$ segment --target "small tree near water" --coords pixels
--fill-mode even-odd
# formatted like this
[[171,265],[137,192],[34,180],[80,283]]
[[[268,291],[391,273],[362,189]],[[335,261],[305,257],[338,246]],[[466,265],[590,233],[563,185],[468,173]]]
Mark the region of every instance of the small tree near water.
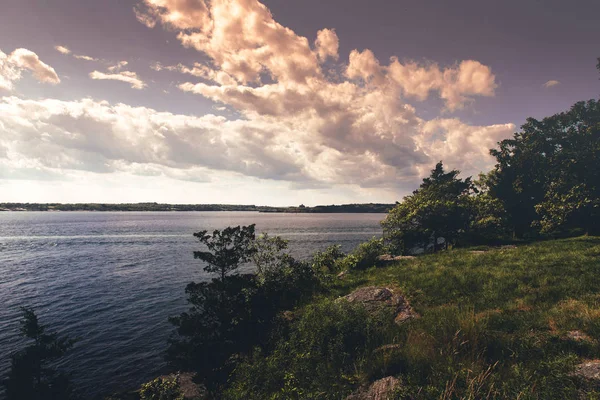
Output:
[[420,187],[393,208],[382,223],[386,239],[397,251],[405,253],[414,247],[421,246],[426,247],[431,244],[434,252],[438,245],[438,238],[445,238],[445,244],[454,244],[461,234],[467,230],[469,223],[469,196],[473,187],[470,177],[463,180],[458,178],[459,171],[453,170],[445,173],[442,162],[439,162],[431,172],[430,176],[424,179]]
[[208,251],[194,251],[194,258],[204,260],[208,265],[203,269],[209,273],[218,273],[223,282],[226,276],[237,269],[242,264],[249,261],[254,251],[253,245],[255,238],[255,224],[247,226],[228,227],[222,230],[214,230],[212,234],[208,234],[207,230],[201,231],[193,234],[203,244],[208,248]]
[[62,357],[74,345],[74,340],[59,337],[54,333],[46,333],[45,327],[39,323],[38,318],[33,310],[28,308],[22,308],[23,316],[21,323],[21,334],[32,341],[29,345],[11,357],[11,369],[5,382],[7,400],[43,400],[47,399],[64,400],[75,398],[73,394],[70,382],[67,376],[52,368],[51,363]]

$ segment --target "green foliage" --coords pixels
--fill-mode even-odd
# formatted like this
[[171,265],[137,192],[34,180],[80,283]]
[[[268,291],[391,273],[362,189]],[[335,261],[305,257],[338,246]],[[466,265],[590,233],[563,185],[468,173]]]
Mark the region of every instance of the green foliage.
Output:
[[204,269],[207,273],[218,273],[223,282],[226,275],[236,270],[241,264],[249,261],[255,251],[253,244],[255,237],[255,224],[247,226],[228,227],[222,230],[214,230],[211,235],[205,230],[192,234],[204,245],[208,248],[208,251],[194,251],[194,258],[200,259],[208,264]]
[[416,247],[421,247],[427,249],[430,245],[435,253],[438,246],[438,238],[444,238],[446,244],[454,244],[467,229],[469,224],[469,194],[472,189],[472,184],[470,178],[462,179],[457,178],[459,171],[455,170],[445,173],[441,161],[431,173],[430,177],[424,179],[419,188],[392,209],[383,223],[385,237],[396,252],[405,253]]
[[490,175],[490,193],[501,201],[510,216],[510,221],[516,235],[521,237],[539,226],[543,232],[580,228],[590,233],[594,233],[600,223],[600,173],[596,163],[600,156],[600,103],[594,100],[585,102],[578,102],[568,111],[540,120],[529,118],[512,139],[503,140],[497,150],[491,150],[491,154],[497,158],[497,165]]
[[183,394],[181,391],[177,377],[167,378],[169,377],[160,377],[142,385],[140,389],[140,400],[183,400],[184,398]]
[[202,238],[212,252],[203,253],[204,260],[209,259],[212,265],[229,266],[236,265],[242,260],[253,258],[259,265],[258,274],[236,275],[224,275],[209,282],[190,283],[186,288],[190,310],[170,319],[177,329],[178,336],[172,339],[166,356],[173,366],[179,369],[196,371],[204,379],[209,391],[218,394],[241,355],[246,354],[255,346],[264,347],[270,343],[270,334],[282,311],[292,309],[320,289],[320,282],[310,264],[296,260],[284,252],[287,244],[283,239],[266,235],[254,239],[254,225],[249,227],[227,228],[221,232],[217,231],[211,236],[202,231],[196,235]]
[[[416,399],[534,399],[599,398],[598,388],[588,388],[570,374],[578,360],[600,358],[600,298],[599,294],[600,238],[584,238],[543,242],[514,249],[498,249],[475,255],[466,250],[456,250],[404,260],[393,266],[352,271],[343,281],[336,281],[335,293],[348,293],[358,286],[383,285],[395,287],[408,297],[421,317],[397,327],[385,315],[371,316],[359,307],[321,297],[296,312],[296,318],[277,333],[278,339],[275,345],[256,350],[235,368],[224,397],[231,399],[336,399],[343,398],[362,384],[390,375],[399,377],[403,383],[397,398]],[[576,329],[590,337],[591,341],[583,342],[568,339],[566,334]]]
[[346,256],[341,250],[341,245],[332,245],[323,251],[318,251],[313,254],[312,261],[312,267],[316,274],[322,277],[326,277],[327,274],[336,273],[339,269],[338,262]]
[[359,383],[361,371],[366,367],[371,350],[381,343],[383,334],[388,326],[379,319],[368,314],[362,307],[342,301],[323,300],[304,309],[300,317],[292,323],[290,336],[282,336],[271,353],[265,354],[261,351],[257,351],[235,369],[233,385],[227,390],[225,398],[236,399],[339,399],[349,394]]
[[462,240],[463,244],[466,243],[470,245],[479,244],[501,243],[511,240],[512,234],[509,223],[509,217],[501,201],[497,198],[491,195],[489,188],[489,176],[481,174],[479,179],[475,184],[476,195],[470,196],[469,201],[470,217],[469,226]]
[[287,264],[290,258],[289,254],[284,252],[288,246],[288,241],[278,236],[269,236],[267,232],[256,238],[253,243],[253,251],[251,257],[251,259],[256,268],[257,275],[264,279],[266,276],[276,274],[278,273],[278,269]]
[[359,244],[355,250],[350,254],[341,259],[337,260],[338,270],[350,270],[357,269],[362,270],[376,266],[378,256],[388,253],[389,249],[382,238],[373,238],[366,242]]
[[28,308],[22,308],[23,316],[21,323],[21,334],[32,341],[27,347],[11,356],[11,369],[7,378],[4,382],[7,400],[20,400],[55,399],[59,400],[75,398],[68,376],[51,367],[52,363],[64,356],[69,349],[74,345],[74,340],[59,337],[54,333],[46,333],[45,327],[41,325],[34,311]]

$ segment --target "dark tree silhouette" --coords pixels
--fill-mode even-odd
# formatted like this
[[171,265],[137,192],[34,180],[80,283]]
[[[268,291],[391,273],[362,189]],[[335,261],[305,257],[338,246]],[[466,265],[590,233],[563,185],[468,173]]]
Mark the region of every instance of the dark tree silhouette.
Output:
[[6,390],[7,400],[44,400],[49,399],[58,400],[75,399],[68,376],[51,367],[52,362],[62,357],[74,345],[74,340],[58,337],[56,333],[46,333],[45,327],[39,323],[37,316],[32,309],[22,307],[23,317],[21,324],[21,334],[34,342],[11,357],[11,369],[7,378],[4,383]]

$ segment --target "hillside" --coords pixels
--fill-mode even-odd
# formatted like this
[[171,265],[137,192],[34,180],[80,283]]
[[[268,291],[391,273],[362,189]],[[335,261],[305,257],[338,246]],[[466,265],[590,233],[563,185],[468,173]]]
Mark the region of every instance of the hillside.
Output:
[[[600,394],[595,383],[572,375],[578,363],[600,357],[600,237],[581,237],[572,239],[540,242],[515,248],[463,249],[404,259],[386,267],[350,272],[334,284],[330,293],[295,312],[289,335],[268,355],[255,356],[239,369],[229,393],[229,398],[281,398],[278,393],[302,393],[295,398],[343,398],[353,392],[360,399],[372,382],[391,376],[397,379],[393,398],[422,399],[515,399],[546,399],[597,398]],[[377,316],[366,316],[357,311],[349,310],[333,299],[365,286],[387,287],[405,296],[420,317],[397,325]]]

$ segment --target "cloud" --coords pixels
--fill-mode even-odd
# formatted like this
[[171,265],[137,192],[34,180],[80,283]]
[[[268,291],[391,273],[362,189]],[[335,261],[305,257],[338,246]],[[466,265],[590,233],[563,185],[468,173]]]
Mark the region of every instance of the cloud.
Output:
[[71,53],[71,50],[64,46],[58,45],[54,47],[55,49],[56,50],[61,53],[67,55]]
[[329,57],[333,58],[335,61],[339,58],[338,52],[339,44],[339,40],[334,30],[330,29],[323,29],[317,32],[317,37],[315,41],[315,46],[319,60],[324,61]]
[[[194,48],[208,55],[212,66],[193,67],[173,66],[164,68],[203,77],[222,85],[232,86],[237,83],[247,86],[259,86],[268,81],[273,81],[292,90],[296,90],[298,86],[311,86],[310,81],[321,81],[325,79],[319,63],[328,58],[338,60],[339,39],[333,29],[323,29],[317,32],[314,50],[310,48],[308,40],[276,22],[267,8],[256,0],[233,1],[215,0],[208,2],[200,0],[192,2],[177,0],[144,0],[136,10],[155,23],[161,23],[168,28],[178,32],[178,38],[184,46]],[[474,96],[493,96],[496,87],[495,78],[490,68],[474,60],[466,60],[454,66],[442,69],[435,64],[422,66],[412,61],[402,65],[394,56],[388,65],[381,64],[372,50],[351,51],[344,75],[351,80],[359,80],[371,86],[386,85],[409,98],[424,100],[434,91],[445,101],[447,110],[456,110],[473,101]],[[220,74],[227,79],[215,79]]]
[[157,22],[157,19],[153,16],[146,13],[138,6],[135,6],[133,9],[136,19],[141,23],[150,29],[155,27]]
[[116,72],[123,68],[124,66],[128,65],[128,62],[126,61],[120,61],[114,65],[107,67],[108,71],[112,72]]
[[[386,191],[393,193],[413,187],[441,158],[449,168],[460,168],[465,176],[487,170],[494,162],[488,151],[497,141],[511,136],[514,125],[471,126],[455,118],[422,119],[417,111],[418,102],[436,96],[444,102],[446,111],[457,110],[481,96],[493,96],[496,84],[491,68],[475,60],[465,60],[449,66],[400,60],[394,57],[381,63],[370,49],[354,50],[342,61],[339,52],[339,40],[333,28],[319,30],[314,43],[276,22],[267,7],[255,0],[145,0],[135,7],[137,19],[148,26],[159,24],[174,32],[182,45],[197,50],[208,57],[206,63],[164,65],[157,62],[150,67],[155,70],[186,74],[190,81],[177,85],[180,90],[200,95],[215,102],[215,107],[230,111],[231,119],[213,115],[199,117],[161,112],[153,109],[85,99],[80,101],[30,100],[7,97],[1,99],[0,148],[6,149],[2,155],[10,165],[34,165],[55,170],[148,175],[160,174],[178,179],[204,181],[206,176],[225,172],[240,177],[286,182],[296,188],[350,187],[363,192]],[[139,90],[147,85],[132,71],[121,71],[125,64],[111,65],[107,72],[93,71],[90,78],[120,80]]]
[[[422,134],[415,137],[416,148],[423,150],[430,160],[443,160],[448,165],[472,175],[479,171],[485,171],[489,166],[490,157],[489,149],[497,147],[498,142],[510,136],[517,127],[511,123],[486,126],[470,126],[455,118],[451,119],[440,118],[428,121],[423,125]],[[422,171],[423,174],[429,171]]]
[[208,5],[203,1],[159,0],[146,0],[143,4],[145,8],[143,12],[146,17],[160,22],[170,29],[179,30],[178,38],[184,46],[194,48],[207,54],[212,60],[214,65],[241,83],[263,82],[262,74],[267,70],[273,79],[292,82],[304,82],[310,77],[320,73],[316,56],[310,47],[307,39],[295,34],[292,30],[281,25],[275,21],[267,7],[256,1],[213,1]]
[[548,88],[556,86],[560,84],[560,82],[556,80],[550,80],[543,84],[544,87]]
[[[155,64],[152,69],[180,72],[203,79],[200,83],[185,82],[178,86],[180,90],[198,94],[236,111],[243,119],[235,122],[250,130],[261,132],[260,148],[287,148],[285,158],[294,161],[296,171],[285,178],[293,182],[307,182],[332,185],[341,183],[365,187],[403,187],[417,182],[442,156],[449,166],[462,169],[465,174],[479,173],[490,167],[493,161],[488,152],[498,138],[510,137],[513,125],[470,126],[453,119],[427,121],[418,117],[416,109],[407,103],[408,98],[421,101],[436,93],[444,102],[447,110],[456,110],[473,101],[476,96],[493,96],[496,86],[491,68],[475,60],[465,60],[452,66],[442,67],[432,63],[422,64],[412,61],[402,63],[393,56],[386,65],[380,62],[370,49],[351,51],[346,66],[337,64],[324,73],[320,66],[325,60],[338,61],[339,41],[334,29],[319,30],[313,49],[308,40],[276,22],[268,9],[256,0],[215,0],[209,1],[145,0],[139,10],[148,18],[176,32],[181,43],[208,55],[209,62],[192,66]],[[460,131],[464,129],[465,143],[457,143]]]
[[14,86],[14,82],[21,78],[21,69],[15,65],[9,60],[9,56],[4,53],[0,49],[0,90],[4,90],[9,91],[13,90]]
[[90,56],[84,55],[73,55],[74,58],[87,61],[99,61],[99,59]]
[[8,149],[0,157],[8,160],[10,165],[104,173],[142,171],[159,171],[171,177],[188,180],[206,180],[207,170],[226,171],[259,178],[299,181],[307,180],[295,158],[294,153],[284,138],[276,138],[272,133],[277,127],[267,124],[247,124],[242,121],[228,121],[224,118],[212,115],[197,117],[173,114],[142,107],[133,107],[122,104],[112,105],[107,102],[88,99],[78,101],[40,100],[26,100],[15,97],[2,97],[0,101],[0,114],[4,115],[0,129],[0,148]]
[[0,51],[0,89],[10,91],[14,89],[14,83],[22,78],[22,70],[29,70],[37,81],[44,83],[57,84],[61,82],[55,70],[50,66],[40,60],[36,53],[23,48],[15,49],[9,56]]
[[163,65],[157,61],[149,67],[156,71],[166,71],[177,72],[191,75],[202,78],[208,81],[212,81],[221,85],[233,85],[237,83],[227,72],[215,70],[201,63],[195,63],[191,68],[182,64],[172,65]]
[[135,72],[129,71],[123,71],[116,73],[112,73],[108,74],[95,70],[89,74],[90,78],[96,80],[113,80],[125,82],[130,84],[132,88],[137,89],[141,89],[146,88],[147,84],[139,78]]

